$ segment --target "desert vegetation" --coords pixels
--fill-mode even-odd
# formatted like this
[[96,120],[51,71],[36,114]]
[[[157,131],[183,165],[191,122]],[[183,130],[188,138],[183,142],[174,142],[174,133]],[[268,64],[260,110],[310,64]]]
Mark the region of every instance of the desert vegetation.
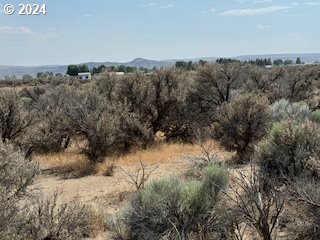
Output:
[[[292,239],[320,239],[320,126],[319,65],[276,66],[267,68],[246,63],[220,60],[217,64],[202,62],[191,67],[179,64],[175,67],[154,70],[149,72],[130,71],[122,76],[106,72],[90,81],[82,81],[72,77],[38,75],[36,79],[0,82],[0,220],[0,239],[82,239],[91,237],[104,229],[105,221],[113,239]],[[98,173],[102,166],[108,166],[104,174],[112,178],[114,171],[120,171],[135,189],[117,216],[109,217],[102,216],[89,206],[81,203],[60,202],[57,194],[42,196],[41,189],[35,189],[35,183],[44,173],[38,163],[43,158],[63,155],[73,157],[88,171],[81,171],[81,176]],[[150,165],[138,158],[134,159],[139,168],[134,172],[116,167],[118,160],[132,154],[158,148],[161,156],[164,144],[180,144],[184,146],[194,146],[200,149],[197,156],[189,156],[189,168],[184,173],[158,178],[152,178],[158,167],[154,159],[148,159],[155,165]],[[221,159],[211,147],[212,140],[231,153],[228,159]],[[71,167],[69,171],[76,171]]]

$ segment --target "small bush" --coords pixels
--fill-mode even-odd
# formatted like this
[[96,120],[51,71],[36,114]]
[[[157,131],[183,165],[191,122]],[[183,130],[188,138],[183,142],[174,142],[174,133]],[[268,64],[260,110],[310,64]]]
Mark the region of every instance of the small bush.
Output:
[[225,188],[227,181],[227,175],[224,169],[216,166],[205,168],[202,181],[191,179],[192,180],[167,179],[154,182],[137,194],[135,198],[130,202],[130,206],[124,213],[123,218],[131,239],[179,239],[177,238],[186,239],[193,234],[206,234],[214,230],[205,227],[209,220],[216,219],[211,215],[219,201],[220,197],[220,191]]
[[[246,171],[238,171],[235,175],[230,184],[230,190],[226,194],[233,203],[232,217],[239,223],[247,227],[252,231],[258,233],[261,239],[268,240],[276,239],[277,234],[279,230],[278,225],[279,221],[282,220],[282,215],[285,209],[285,195],[274,186],[271,185],[266,188],[260,184],[260,176],[254,165],[252,165],[250,174]],[[235,238],[239,240],[244,238]],[[226,217],[230,219],[230,216]]]
[[0,239],[17,240],[32,239],[36,240],[49,239],[61,240],[70,239],[82,239],[91,235],[95,229],[93,225],[95,216],[93,211],[89,208],[85,206],[77,204],[59,204],[57,194],[48,198],[39,197],[38,194],[31,194],[30,186],[33,184],[39,172],[38,165],[28,160],[26,160],[21,152],[17,151],[9,144],[4,144],[0,140]]
[[314,240],[316,239],[320,239],[320,180],[312,180],[306,178],[300,179],[290,184],[291,192],[293,196],[293,205],[295,210],[293,214],[294,214],[295,218],[301,221],[291,221],[291,224],[289,225],[289,229],[293,236],[292,239],[310,239]]
[[320,123],[320,110],[318,110],[320,109],[316,110],[313,112],[312,113],[312,117],[313,121],[318,122],[316,123]]
[[36,124],[29,130],[28,134],[24,138],[24,145],[28,147],[31,150],[36,153],[44,153],[59,152],[66,149],[68,146],[70,139],[71,130],[67,122],[66,112],[65,110],[66,106],[70,101],[76,89],[68,86],[63,85],[55,88],[53,90],[49,90],[44,94],[38,97],[35,101],[32,106],[35,110],[34,114],[36,119]]
[[280,180],[280,182],[297,178],[302,175],[313,176],[317,175],[316,167],[319,163],[320,149],[320,130],[318,125],[308,121],[304,123],[297,123],[293,120],[274,124],[267,137],[258,144],[254,158],[257,161],[261,168],[262,173],[268,178]]
[[100,96],[90,92],[81,91],[75,94],[66,107],[67,123],[76,135],[83,137],[87,140],[87,146],[82,150],[88,157],[91,162],[96,163],[102,162],[107,155],[118,153],[122,154],[127,152],[134,146],[143,146],[151,139],[150,129],[139,120],[139,116],[133,113],[129,113],[124,105],[117,103],[110,102]]
[[253,150],[253,144],[264,136],[270,119],[268,100],[264,97],[255,95],[245,95],[241,96],[231,103],[225,104],[218,108],[217,112],[216,121],[214,124],[215,136],[220,139],[221,144],[229,150],[237,150],[237,157],[239,162],[244,162],[250,159],[251,154]]
[[26,130],[32,126],[34,120],[32,116],[26,111],[19,100],[19,96],[16,91],[12,90],[1,90],[0,93],[0,138],[4,141],[14,141],[19,138],[23,136],[26,132]]
[[95,231],[94,220],[95,216],[93,210],[87,206],[79,204],[58,203],[58,195],[56,192],[54,195],[48,198],[41,197],[31,202],[31,206],[27,213],[26,222],[23,228],[20,229],[20,236],[24,236],[28,239],[38,240],[45,239],[66,240],[64,239],[72,240],[83,239],[91,236]]
[[6,236],[10,236],[10,234],[15,234],[16,228],[19,228],[23,217],[19,203],[29,192],[28,187],[33,184],[37,175],[39,171],[38,166],[31,162],[26,160],[21,152],[15,150],[12,146],[8,144],[4,144],[0,140],[0,236],[2,240]]

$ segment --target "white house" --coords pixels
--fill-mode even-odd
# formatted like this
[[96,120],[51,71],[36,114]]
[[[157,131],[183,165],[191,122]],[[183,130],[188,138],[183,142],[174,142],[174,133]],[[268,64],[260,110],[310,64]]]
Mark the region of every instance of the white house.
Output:
[[122,76],[126,74],[123,72],[115,72],[115,75],[120,76]]
[[86,72],[84,73],[78,73],[78,78],[81,80],[91,80],[92,76],[91,78],[91,73],[90,72]]

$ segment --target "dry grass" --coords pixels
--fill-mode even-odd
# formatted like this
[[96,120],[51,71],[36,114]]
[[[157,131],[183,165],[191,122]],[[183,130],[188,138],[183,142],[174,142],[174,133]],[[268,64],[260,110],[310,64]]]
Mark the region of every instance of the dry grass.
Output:
[[[183,175],[190,166],[191,163],[183,156],[192,155],[200,156],[202,149],[198,145],[173,143],[165,143],[159,141],[153,146],[144,150],[136,150],[124,156],[106,158],[105,162],[97,166],[93,166],[79,150],[75,143],[66,151],[62,153],[49,154],[35,156],[36,160],[40,163],[41,169],[57,176],[43,176],[38,183],[37,187],[42,188],[45,194],[49,194],[56,189],[61,190],[62,194],[62,199],[68,202],[80,202],[92,205],[96,212],[102,214],[97,214],[94,220],[95,229],[94,235],[105,230],[105,220],[117,213],[124,207],[127,201],[135,190],[130,184],[128,178],[121,169],[134,174],[140,166],[139,160],[151,167],[159,166],[150,178],[150,181],[167,176],[174,176]],[[217,155],[224,160],[230,158],[230,153],[221,148],[218,142],[212,142],[211,152]],[[107,231],[100,236],[92,239],[109,239]],[[65,178],[61,178],[61,175],[72,176]],[[81,178],[76,178],[84,175],[91,175]],[[109,171],[113,174],[105,174]],[[104,177],[107,175],[113,175],[110,177]],[[112,165],[115,168],[111,171]],[[103,209],[99,208],[103,205]],[[207,141],[206,145],[210,144]]]
[[36,161],[39,162],[41,168],[44,173],[46,173],[58,175],[62,175],[66,177],[70,176],[77,177],[85,176],[97,173],[96,172],[96,166],[91,163],[85,156],[79,153],[67,152],[63,152],[61,153],[55,153],[43,155],[37,155],[35,158]]
[[[75,142],[67,151],[60,153],[56,153],[36,156],[35,159],[39,162],[42,169],[46,172],[59,175],[68,175],[72,174],[78,177],[95,174],[107,176],[112,176],[113,172],[116,168],[131,165],[138,165],[140,161],[147,164],[171,164],[177,162],[181,162],[181,158],[184,156],[197,155],[201,155],[201,148],[197,145],[193,144],[173,143],[156,142],[155,145],[147,149],[141,150],[134,150],[130,153],[119,157],[108,157],[103,163],[96,165],[91,164],[85,156],[79,152],[79,145],[83,145],[83,142]],[[230,153],[221,148],[218,142],[212,142],[211,151],[218,154],[220,158],[225,159],[230,158]],[[205,144],[208,145],[209,141]]]
[[[148,149],[144,150],[136,151],[132,151],[131,153],[117,159],[117,165],[125,165],[134,163],[138,163],[141,159],[142,162],[153,164],[154,163],[162,164],[163,163],[170,163],[175,162],[179,158],[184,155],[197,155],[201,154],[201,148],[197,145],[193,144],[167,143],[158,143],[158,144]],[[222,149],[217,142],[213,142],[213,146],[212,151],[225,155],[225,153]]]
[[92,221],[91,223],[94,228],[91,237],[96,237],[101,233],[107,230],[107,215],[104,210],[100,207],[99,207],[92,205],[88,205],[91,207],[92,215]]

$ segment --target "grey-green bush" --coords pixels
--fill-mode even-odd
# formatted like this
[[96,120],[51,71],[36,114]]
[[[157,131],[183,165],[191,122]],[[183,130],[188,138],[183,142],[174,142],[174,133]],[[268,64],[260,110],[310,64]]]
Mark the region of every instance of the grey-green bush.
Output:
[[292,103],[285,99],[282,99],[272,104],[270,108],[271,108],[272,120],[275,122],[279,122],[284,120],[293,119],[294,121],[301,122],[312,118],[312,112],[309,108],[308,104],[304,102],[300,102]]
[[19,202],[22,199],[29,193],[28,187],[34,182],[39,170],[37,165],[32,162],[26,160],[21,152],[15,150],[13,146],[8,144],[5,144],[0,141],[0,237],[5,239],[5,236],[10,236],[10,234],[15,234],[17,228],[19,228],[22,223],[23,216]]
[[201,181],[192,179],[186,180],[171,178],[153,182],[131,200],[130,204],[123,214],[123,220],[129,232],[130,239],[189,239],[192,235],[197,234],[204,236],[208,234],[212,235],[215,229],[207,227],[210,219],[212,226],[215,219],[216,209],[219,202],[221,189],[225,188],[227,181],[227,174],[224,168],[216,166],[212,166],[204,169],[203,179]]
[[317,166],[319,166],[320,148],[320,128],[318,124],[308,121],[300,123],[290,120],[282,122],[273,125],[266,138],[257,145],[254,159],[260,166],[261,171],[266,178],[272,179],[276,179],[278,183],[282,183],[288,180],[292,180],[303,176],[314,177],[318,175]]
[[320,123],[320,110],[318,109],[313,112],[312,113],[312,120],[318,123]]
[[4,141],[14,141],[24,135],[28,129],[33,123],[33,119],[29,112],[25,110],[20,100],[19,96],[15,90],[5,90],[1,89],[0,94],[0,138]]

